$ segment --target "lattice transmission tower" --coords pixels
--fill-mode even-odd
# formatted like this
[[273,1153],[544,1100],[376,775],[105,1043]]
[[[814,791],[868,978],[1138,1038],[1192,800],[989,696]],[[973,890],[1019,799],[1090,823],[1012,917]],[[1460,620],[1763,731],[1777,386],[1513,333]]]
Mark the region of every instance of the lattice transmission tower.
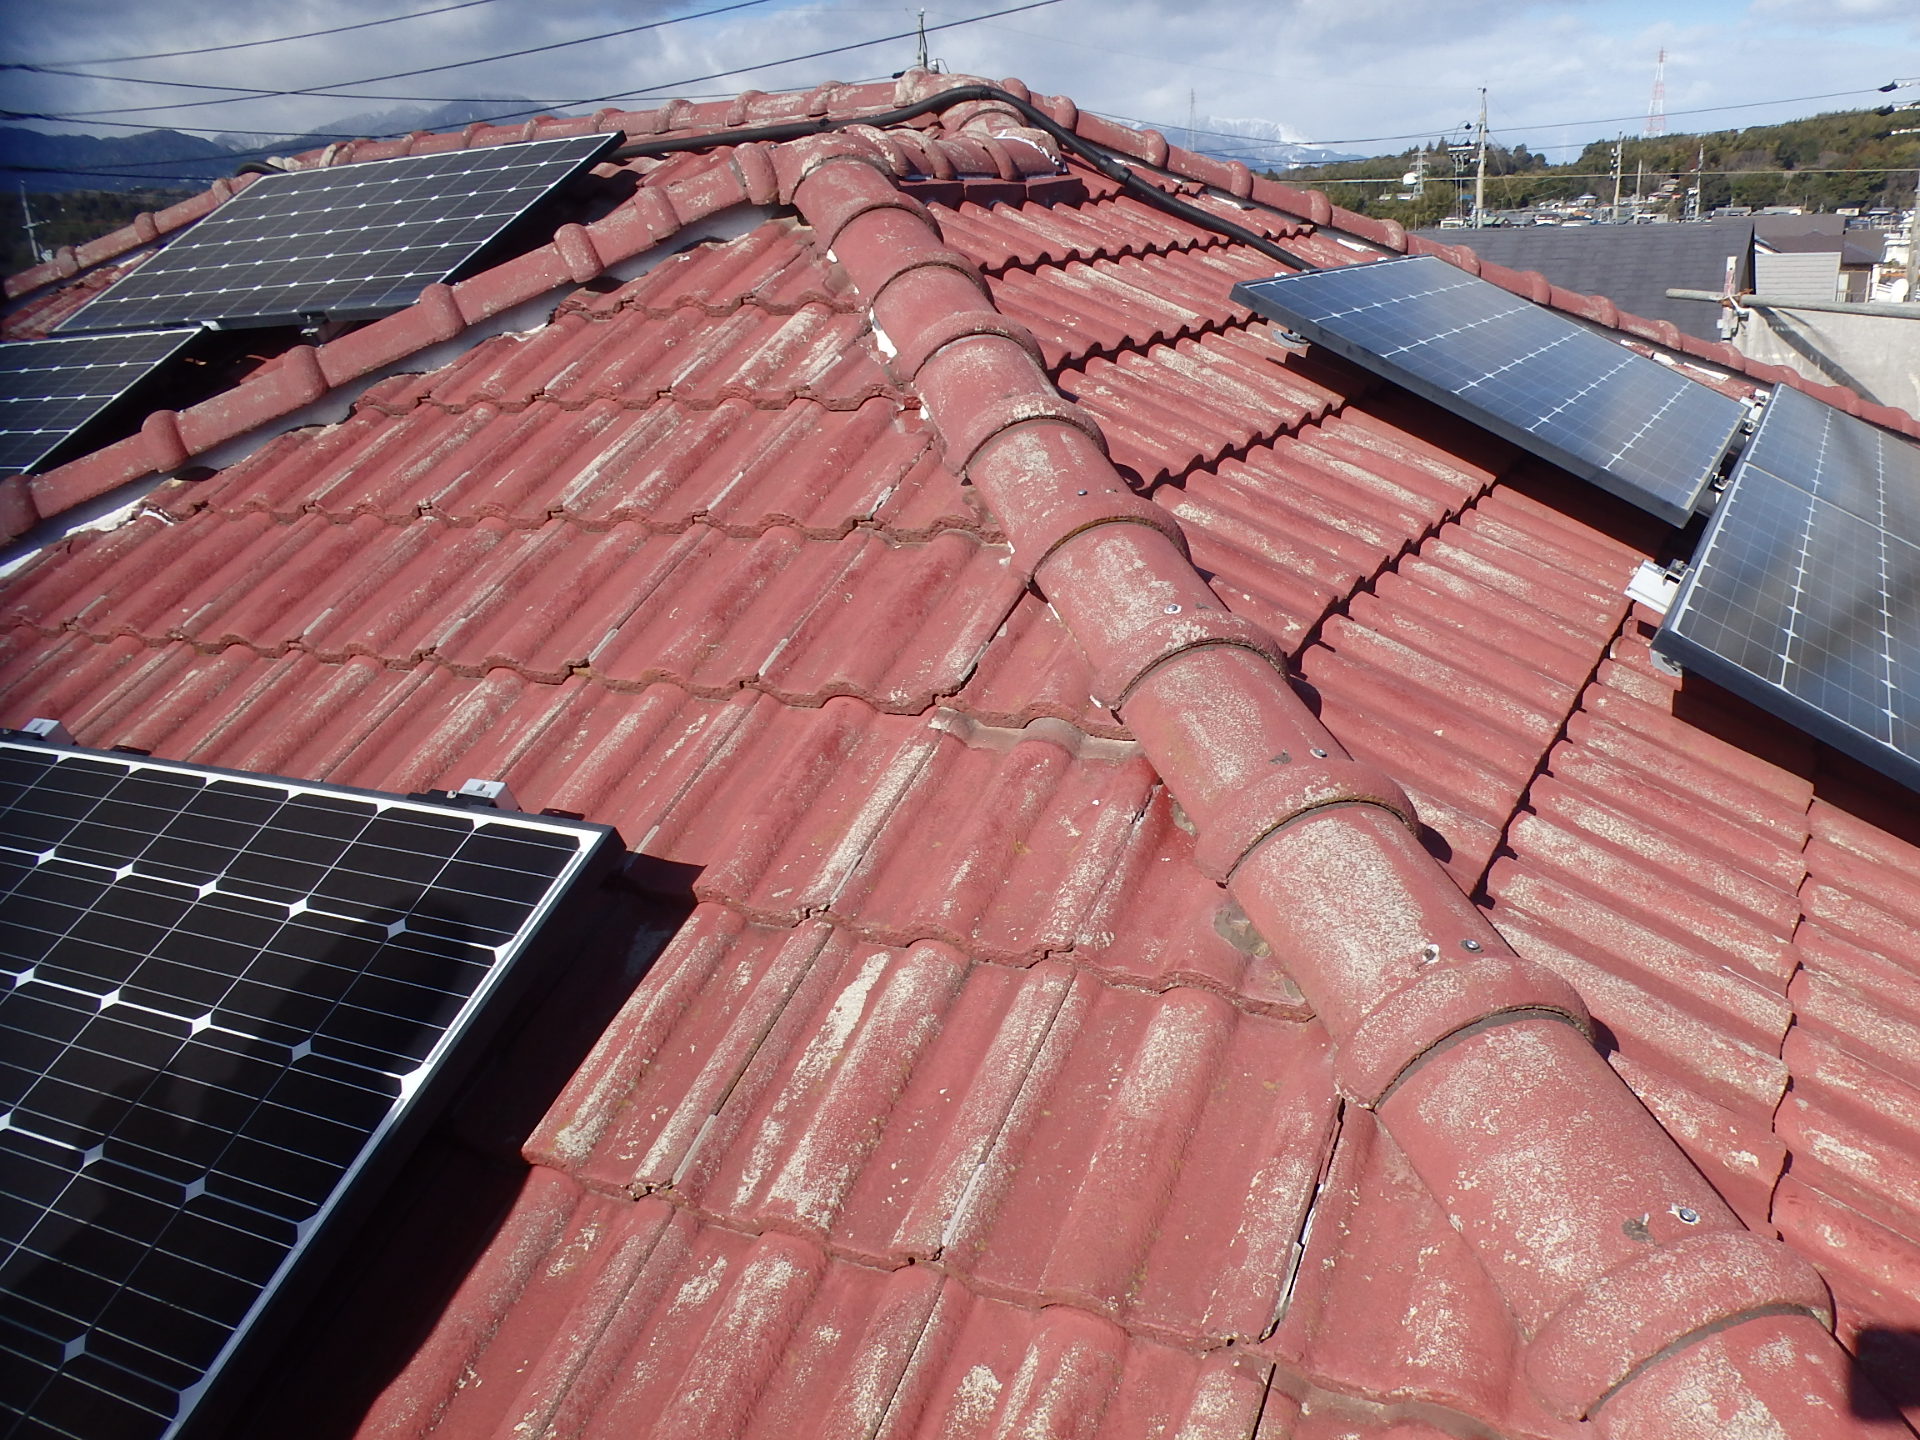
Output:
[[1649,105],[1643,129],[1643,137],[1652,137],[1666,134],[1664,70],[1667,54],[1663,48],[1658,54],[1655,73]]

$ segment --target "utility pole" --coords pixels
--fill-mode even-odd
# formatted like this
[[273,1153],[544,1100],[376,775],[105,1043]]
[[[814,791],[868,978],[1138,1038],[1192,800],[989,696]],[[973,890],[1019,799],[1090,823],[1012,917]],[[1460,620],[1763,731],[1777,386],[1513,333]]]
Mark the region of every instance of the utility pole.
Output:
[[1700,142],[1694,175],[1695,184],[1688,190],[1682,218],[1688,222],[1698,221],[1704,218],[1704,142]]
[[929,57],[925,24],[926,12],[922,7],[918,12],[918,26],[916,68],[922,71],[929,70]]
[[1624,134],[1617,137],[1613,153],[1613,198],[1610,218],[1614,224],[1620,223],[1620,214],[1623,173]]
[[[1914,204],[1909,213],[1907,228],[1906,299],[1910,304],[1920,298],[1920,171],[1916,171]],[[1920,84],[1920,78],[1907,77],[1896,79],[1877,88],[1882,92],[1891,92]],[[1893,129],[1890,135],[1920,134],[1920,129]],[[1894,108],[1904,111],[1915,108],[1913,104],[1903,104]]]
[[35,264],[42,263],[50,257],[40,246],[37,240],[36,230],[39,223],[32,212],[24,180],[20,181],[18,187],[23,214],[24,225],[29,251]]
[[1189,151],[1197,151],[1196,138],[1196,91],[1190,87],[1189,96],[1189,112],[1187,132],[1188,146]]
[[1477,161],[1472,223],[1473,228],[1483,228],[1485,224],[1485,191],[1488,120],[1486,87],[1480,87],[1481,100],[1477,130]]

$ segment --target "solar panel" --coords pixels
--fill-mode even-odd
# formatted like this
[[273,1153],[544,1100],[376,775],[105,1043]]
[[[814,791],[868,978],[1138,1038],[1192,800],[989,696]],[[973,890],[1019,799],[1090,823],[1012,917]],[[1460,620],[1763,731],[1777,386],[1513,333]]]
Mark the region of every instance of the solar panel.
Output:
[[194,329],[174,329],[110,335],[23,341],[0,345],[0,475],[30,472],[63,458],[71,442],[201,333]]
[[92,332],[197,322],[236,326],[298,323],[318,317],[355,320],[384,314],[413,302],[427,285],[454,278],[534,204],[620,142],[620,134],[611,133],[396,158],[264,177],[205,217],[58,327],[63,332]]
[[324,1241],[333,1244],[457,1074],[451,1057],[471,1050],[531,968],[516,962],[619,846],[607,828],[0,738],[0,1413],[17,1418],[7,1435],[101,1440],[159,1440],[207,1418],[224,1377],[249,1377],[243,1346],[262,1346]]
[[1920,447],[1783,386],[1777,388],[1706,532],[1700,552],[1653,642],[1658,654],[1752,701],[1913,788],[1920,789]]
[[1686,522],[1718,470],[1743,418],[1742,405],[1583,327],[1432,256],[1417,256],[1241,283],[1233,294],[1257,312],[1677,525]]

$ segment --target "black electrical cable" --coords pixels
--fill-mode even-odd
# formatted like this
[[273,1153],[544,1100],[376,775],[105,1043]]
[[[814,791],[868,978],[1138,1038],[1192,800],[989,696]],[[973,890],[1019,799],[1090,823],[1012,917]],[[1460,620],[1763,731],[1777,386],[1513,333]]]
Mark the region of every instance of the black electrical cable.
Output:
[[926,114],[968,101],[989,100],[1012,106],[1031,124],[1132,194],[1159,209],[1254,248],[1264,255],[1304,271],[1323,268],[1253,231],[1189,203],[1141,178],[1132,165],[1062,126],[1032,104],[993,84],[957,86],[921,101],[886,111],[837,120],[823,118],[726,132],[633,143],[614,150],[608,158],[614,160],[647,158],[754,142],[778,143],[858,125],[880,127],[902,124]]

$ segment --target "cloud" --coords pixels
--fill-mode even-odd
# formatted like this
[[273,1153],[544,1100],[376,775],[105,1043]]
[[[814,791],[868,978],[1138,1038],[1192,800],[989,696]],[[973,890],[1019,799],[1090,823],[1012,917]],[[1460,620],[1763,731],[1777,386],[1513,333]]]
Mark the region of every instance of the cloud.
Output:
[[1836,24],[1884,24],[1911,27],[1914,22],[1912,7],[1903,0],[1755,0],[1752,10],[1754,16],[1765,19],[1780,19],[1830,27]]

